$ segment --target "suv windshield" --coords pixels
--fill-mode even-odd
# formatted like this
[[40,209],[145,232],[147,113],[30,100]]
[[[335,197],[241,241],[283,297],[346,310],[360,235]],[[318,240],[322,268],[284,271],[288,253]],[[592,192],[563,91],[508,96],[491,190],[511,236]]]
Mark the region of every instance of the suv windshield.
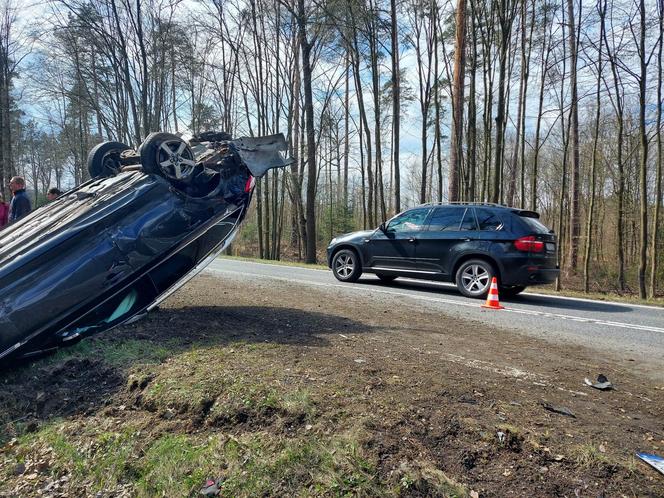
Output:
[[429,212],[428,208],[423,209],[415,209],[401,214],[393,218],[389,222],[387,229],[388,232],[403,232],[420,230]]

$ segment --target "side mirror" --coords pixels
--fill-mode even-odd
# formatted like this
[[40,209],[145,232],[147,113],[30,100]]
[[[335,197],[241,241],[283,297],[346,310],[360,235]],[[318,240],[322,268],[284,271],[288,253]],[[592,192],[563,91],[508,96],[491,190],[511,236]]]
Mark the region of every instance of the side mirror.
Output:
[[386,229],[385,222],[383,222],[379,225],[379,229],[384,233],[386,233]]

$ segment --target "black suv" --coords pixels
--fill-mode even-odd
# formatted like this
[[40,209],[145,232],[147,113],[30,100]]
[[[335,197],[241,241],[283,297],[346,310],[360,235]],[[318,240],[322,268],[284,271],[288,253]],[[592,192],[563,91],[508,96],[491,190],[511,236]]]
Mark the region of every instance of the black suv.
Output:
[[400,276],[421,279],[453,281],[464,296],[480,298],[487,295],[493,275],[497,277],[501,294],[508,296],[520,293],[529,285],[552,283],[558,276],[555,235],[539,221],[539,213],[493,204],[467,203],[421,205],[398,214],[375,230],[355,232],[334,238],[327,249],[328,263],[338,281],[355,282],[363,272],[375,273],[382,281],[391,281]]

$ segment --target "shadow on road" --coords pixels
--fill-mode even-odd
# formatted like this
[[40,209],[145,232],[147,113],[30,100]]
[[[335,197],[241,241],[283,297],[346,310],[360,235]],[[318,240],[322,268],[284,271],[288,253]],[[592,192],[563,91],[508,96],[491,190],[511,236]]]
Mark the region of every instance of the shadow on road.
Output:
[[[613,313],[624,313],[633,311],[633,308],[627,305],[617,305],[597,301],[593,302],[579,301],[572,298],[558,297],[536,296],[523,294],[507,298],[500,295],[500,302],[528,305],[543,308],[548,308],[548,312],[563,311],[579,311]],[[461,301],[470,302],[477,301],[479,305],[481,301],[463,297],[454,286],[438,282],[406,280],[398,279],[392,282],[386,283],[371,277],[364,277],[356,283],[363,285],[414,291],[421,293],[434,294],[458,299]]]

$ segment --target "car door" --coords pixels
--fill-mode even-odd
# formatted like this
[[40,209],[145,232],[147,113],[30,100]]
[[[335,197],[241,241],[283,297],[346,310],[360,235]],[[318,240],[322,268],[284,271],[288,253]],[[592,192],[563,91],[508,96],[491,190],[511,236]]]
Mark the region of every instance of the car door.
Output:
[[410,271],[414,271],[414,264],[416,247],[419,235],[424,226],[431,208],[417,208],[400,214],[390,220],[386,225],[385,230],[376,230],[367,245],[367,254],[369,258],[369,266],[375,269],[396,269]]
[[472,208],[458,205],[449,205],[436,207],[426,228],[420,234],[416,250],[416,268],[418,272],[433,274],[448,275],[451,271],[450,266],[452,257],[459,252],[464,250],[464,246],[469,245],[476,236],[476,222]]

